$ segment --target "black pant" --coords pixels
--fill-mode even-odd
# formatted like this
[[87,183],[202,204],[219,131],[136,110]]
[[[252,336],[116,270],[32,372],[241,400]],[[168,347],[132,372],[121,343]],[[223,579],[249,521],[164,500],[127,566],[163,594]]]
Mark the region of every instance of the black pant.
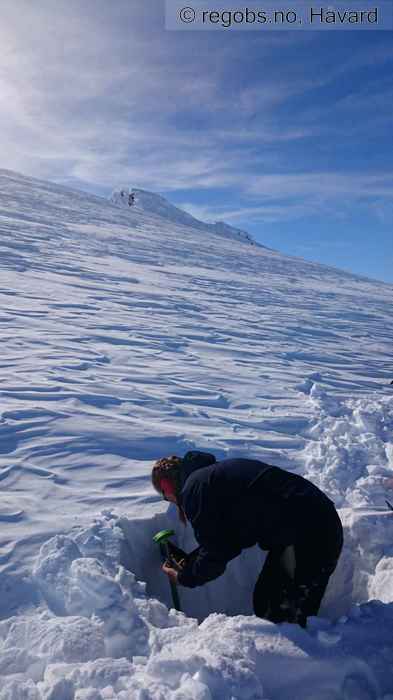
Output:
[[257,616],[276,623],[283,622],[297,623],[305,628],[308,616],[317,615],[324,594],[330,577],[336,567],[341,552],[343,541],[342,526],[334,506],[327,500],[319,503],[305,499],[301,505],[303,510],[299,512],[300,525],[294,536],[293,546],[295,567],[293,572],[285,565],[284,546],[270,550],[255,586],[253,598],[254,611]]

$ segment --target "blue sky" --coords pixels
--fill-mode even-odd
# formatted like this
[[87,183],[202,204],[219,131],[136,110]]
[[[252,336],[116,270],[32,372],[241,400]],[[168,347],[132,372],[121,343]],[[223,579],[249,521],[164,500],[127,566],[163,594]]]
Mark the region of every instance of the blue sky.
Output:
[[120,186],[133,186],[157,191],[203,220],[221,219],[251,232],[260,242],[285,252],[393,282],[393,150],[392,127],[393,101],[393,31],[174,32],[165,30],[162,0],[85,0],[39,0],[3,0],[0,30],[0,166],[105,195]]

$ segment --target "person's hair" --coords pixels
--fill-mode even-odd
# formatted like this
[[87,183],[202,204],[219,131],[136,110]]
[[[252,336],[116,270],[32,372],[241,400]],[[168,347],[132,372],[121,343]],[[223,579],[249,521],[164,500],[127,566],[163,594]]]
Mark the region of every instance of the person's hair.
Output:
[[175,455],[172,455],[167,457],[162,458],[155,462],[152,471],[152,482],[153,486],[158,493],[162,493],[160,486],[161,479],[166,478],[173,482],[175,489],[178,483],[180,474],[180,467],[182,462],[181,458]]

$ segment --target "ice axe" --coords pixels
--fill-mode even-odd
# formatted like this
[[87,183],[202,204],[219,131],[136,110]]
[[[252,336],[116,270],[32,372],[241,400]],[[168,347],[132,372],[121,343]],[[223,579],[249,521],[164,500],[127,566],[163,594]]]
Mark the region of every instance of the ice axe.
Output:
[[[153,537],[153,541],[159,545],[163,563],[168,562],[173,565],[173,567],[177,569],[178,567],[172,555],[170,545],[169,538],[175,534],[174,530],[161,530]],[[181,611],[179,596],[176,584],[171,579],[169,580],[173,603],[175,610]]]

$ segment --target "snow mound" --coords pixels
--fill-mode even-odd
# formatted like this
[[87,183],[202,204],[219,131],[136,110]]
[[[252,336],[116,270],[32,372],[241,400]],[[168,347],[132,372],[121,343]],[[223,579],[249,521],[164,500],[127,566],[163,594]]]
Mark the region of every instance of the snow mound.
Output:
[[339,507],[350,506],[363,507],[386,505],[385,499],[391,500],[393,496],[393,396],[381,397],[372,396],[368,398],[343,400],[330,395],[316,383],[312,383],[309,392],[309,400],[315,411],[315,416],[305,434],[308,439],[301,456],[304,463],[304,475],[326,492]]
[[[126,593],[120,581],[127,579],[121,570],[116,573],[107,556],[95,557],[88,556],[90,532],[86,542],[83,531],[75,540],[68,537],[56,536],[43,545],[40,551],[33,574],[49,609],[58,615],[84,616],[93,617],[100,621],[105,639],[105,647],[107,655],[117,658],[125,655],[129,656],[146,651],[148,634],[146,626],[135,608],[132,595]],[[112,533],[116,537],[116,528]]]
[[214,223],[206,223],[197,219],[187,212],[177,207],[160,195],[140,189],[136,189],[125,187],[112,193],[110,200],[115,204],[128,209],[132,208],[132,211],[141,212],[158,216],[177,225],[190,227],[203,230],[219,236],[257,245],[251,235],[244,231],[231,226],[222,221],[218,221]]

